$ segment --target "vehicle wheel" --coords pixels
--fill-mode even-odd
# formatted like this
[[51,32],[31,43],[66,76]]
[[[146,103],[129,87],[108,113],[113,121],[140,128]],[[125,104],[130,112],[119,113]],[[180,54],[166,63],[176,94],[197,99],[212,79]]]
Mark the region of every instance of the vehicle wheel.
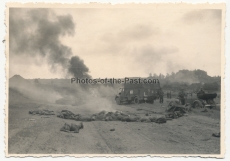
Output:
[[119,97],[116,98],[116,102],[119,106],[121,103],[121,101]]
[[202,108],[202,104],[200,102],[196,101],[195,101],[193,105],[193,108]]
[[134,102],[135,104],[139,104],[139,102],[140,102],[138,98],[136,98],[138,97],[134,98]]

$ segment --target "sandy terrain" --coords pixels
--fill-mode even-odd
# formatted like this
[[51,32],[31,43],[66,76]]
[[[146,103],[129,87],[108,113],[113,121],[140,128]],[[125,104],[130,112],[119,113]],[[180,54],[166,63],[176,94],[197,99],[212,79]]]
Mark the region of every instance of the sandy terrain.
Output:
[[[75,113],[86,114],[92,114],[102,110],[113,111],[117,110],[144,117],[147,112],[151,115],[161,115],[167,107],[168,100],[166,98],[163,105],[159,104],[158,99],[154,104],[124,105],[116,105],[113,98],[102,98],[88,101],[91,103],[78,106],[68,106],[44,103],[43,104],[34,102],[22,97],[16,97],[10,93],[9,116],[9,154],[135,154],[199,154],[220,154],[220,138],[213,137],[212,134],[220,131],[220,111],[216,109],[210,110],[205,113],[201,112],[202,109],[196,109],[184,116],[177,119],[170,120],[163,124],[135,122],[108,121],[103,121],[83,122],[84,128],[78,133],[71,133],[61,132],[60,129],[65,123],[78,123],[78,121],[62,119],[55,115],[48,116],[29,115],[27,111],[41,109],[53,110],[56,114],[65,108]],[[116,131],[110,131],[113,127]]]

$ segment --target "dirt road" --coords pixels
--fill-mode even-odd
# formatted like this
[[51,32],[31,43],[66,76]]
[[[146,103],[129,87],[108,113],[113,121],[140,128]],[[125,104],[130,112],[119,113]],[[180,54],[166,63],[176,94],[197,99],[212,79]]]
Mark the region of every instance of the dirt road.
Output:
[[[167,101],[162,105],[157,102],[153,104],[125,105],[116,105],[115,102],[110,103],[105,99],[90,101],[90,103],[79,106],[66,106],[54,104],[43,104],[31,102],[11,102],[9,106],[9,138],[8,142],[9,148],[9,154],[87,154],[164,154],[220,154],[220,138],[213,137],[211,133],[220,132],[220,111],[216,110],[210,110],[206,113],[202,113],[200,109],[194,110],[186,116],[171,120],[164,124],[135,122],[103,121],[83,122],[84,128],[78,133],[71,133],[61,132],[60,129],[65,123],[78,123],[77,121],[58,118],[56,115],[46,116],[30,115],[27,111],[32,110],[43,109],[52,110],[56,113],[64,109],[67,109],[75,113],[86,114],[92,114],[103,110],[114,111],[119,110],[125,113],[130,113],[145,117],[146,112],[152,115],[159,115],[166,110]],[[116,131],[109,131],[114,128]]]

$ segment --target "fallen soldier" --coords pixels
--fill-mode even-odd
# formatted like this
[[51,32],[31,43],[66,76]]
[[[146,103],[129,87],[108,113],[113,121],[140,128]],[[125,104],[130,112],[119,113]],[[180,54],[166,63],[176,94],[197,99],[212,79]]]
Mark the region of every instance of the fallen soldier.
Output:
[[75,114],[70,111],[66,110],[62,110],[60,114],[59,114],[56,116],[64,119],[70,119],[78,121],[80,117],[80,115],[79,114]]
[[82,121],[79,125],[74,124],[70,123],[72,124],[70,125],[66,123],[64,125],[60,130],[60,131],[69,132],[75,133],[79,133],[79,130],[84,128]]
[[29,111],[29,114],[36,115],[55,115],[54,112],[55,111],[43,110],[37,110],[33,111]]
[[166,121],[166,118],[162,117],[157,119],[156,120],[155,122],[159,124],[166,123],[167,119]]
[[[175,109],[173,109],[173,112],[169,112],[169,114],[166,114],[165,117],[161,118],[147,117],[142,118],[137,116],[125,114],[119,111],[114,112],[110,112],[102,111],[98,113],[94,114],[90,116],[86,116],[79,114],[75,114],[70,111],[66,110],[62,110],[60,114],[59,114],[56,116],[62,118],[66,119],[70,119],[78,121],[86,122],[93,121],[113,121],[132,122],[144,122],[148,123],[151,122],[162,123],[166,123],[167,119],[169,120],[170,119],[177,118],[183,116],[183,112],[179,111],[175,111]],[[71,125],[66,124],[62,127],[61,131],[70,131]],[[148,116],[150,116],[149,114]]]

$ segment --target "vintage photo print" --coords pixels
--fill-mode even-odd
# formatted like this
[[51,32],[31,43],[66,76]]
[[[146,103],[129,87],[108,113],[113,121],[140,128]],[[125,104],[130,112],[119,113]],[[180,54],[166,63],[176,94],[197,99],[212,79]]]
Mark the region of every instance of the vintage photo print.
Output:
[[6,91],[7,97],[5,109],[6,115],[5,122],[6,126],[5,145],[6,156],[74,156],[78,157],[87,156],[161,156],[165,157],[176,156],[194,156],[223,158],[225,153],[224,112],[225,89],[223,84],[225,59],[224,52],[225,4],[187,4],[183,3],[173,4],[118,4],[114,5],[94,3],[84,4],[7,3],[5,20],[7,28],[6,43]]

